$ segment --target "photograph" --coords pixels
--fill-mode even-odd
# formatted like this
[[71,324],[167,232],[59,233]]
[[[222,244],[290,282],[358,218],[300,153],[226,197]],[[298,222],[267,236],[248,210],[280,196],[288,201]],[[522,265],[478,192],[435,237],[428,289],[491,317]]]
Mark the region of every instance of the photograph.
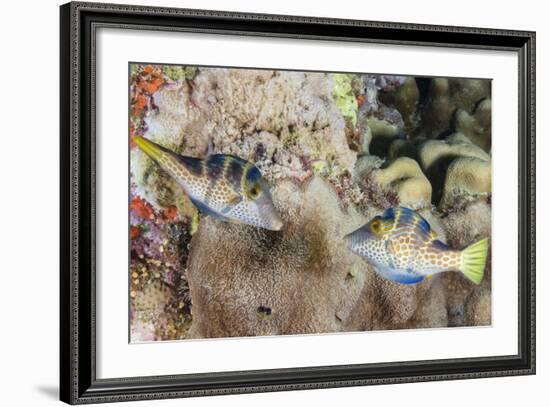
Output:
[[347,333],[362,331],[437,329],[492,326],[491,248],[492,214],[492,78],[417,76],[408,73],[328,72],[132,61],[128,63],[128,293],[128,326],[130,343],[218,338]]
[[[59,7],[60,246],[59,255],[59,399],[70,404],[113,402],[322,389],[373,386],[374,393],[400,383],[445,382],[440,394],[462,394],[452,382],[536,374],[535,261],[536,236],[535,129],[536,83],[535,32],[527,23],[515,30],[512,19],[496,28],[448,20],[409,21],[410,12],[395,20],[383,9],[312,15],[307,8],[296,14],[245,9],[164,7],[163,6],[70,2]],[[408,389],[400,401],[411,400]],[[484,390],[496,387],[483,381]]]

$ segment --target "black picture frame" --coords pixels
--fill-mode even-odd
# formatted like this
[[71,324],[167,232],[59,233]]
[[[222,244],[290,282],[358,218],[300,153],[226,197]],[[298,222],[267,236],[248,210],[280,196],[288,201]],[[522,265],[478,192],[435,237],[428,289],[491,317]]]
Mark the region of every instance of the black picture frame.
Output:
[[[61,184],[60,207],[60,399],[68,403],[76,404],[304,389],[531,374],[535,374],[535,32],[520,31],[289,16],[73,2],[60,6],[60,147],[61,151],[60,180]],[[95,116],[95,29],[105,26],[118,27],[135,30],[163,30],[255,36],[330,40],[514,51],[519,56],[519,165],[518,169],[519,231],[518,297],[519,301],[518,353],[507,356],[383,363],[360,365],[313,367],[219,373],[101,379],[96,379],[95,304]]]

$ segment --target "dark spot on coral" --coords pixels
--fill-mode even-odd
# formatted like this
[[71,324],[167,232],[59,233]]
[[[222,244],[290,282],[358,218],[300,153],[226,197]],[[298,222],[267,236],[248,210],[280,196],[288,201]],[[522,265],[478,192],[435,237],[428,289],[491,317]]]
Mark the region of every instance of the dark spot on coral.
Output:
[[464,310],[462,303],[461,305],[448,306],[447,310],[449,322],[449,326],[463,326]]
[[260,76],[259,76],[255,78],[255,84],[256,86],[261,85],[263,85],[265,82],[264,78]]
[[397,137],[374,137],[369,146],[369,150],[372,155],[376,155],[380,157],[388,157],[389,148],[391,144]]
[[432,202],[436,205],[438,205],[440,201],[443,194],[444,184],[445,179],[444,174],[446,174],[447,170],[450,165],[458,156],[454,154],[441,155],[438,159],[437,159],[425,170],[425,174],[432,186]]
[[271,316],[272,312],[272,308],[268,307],[262,305],[257,308],[257,312],[258,316],[263,317],[267,317]]
[[263,306],[259,306],[258,308],[258,312],[265,313],[269,315],[273,312],[272,311],[270,307]]
[[262,142],[258,142],[255,147],[254,154],[254,159],[255,161],[259,161],[260,159],[264,158],[265,154],[266,154],[266,150],[265,146]]

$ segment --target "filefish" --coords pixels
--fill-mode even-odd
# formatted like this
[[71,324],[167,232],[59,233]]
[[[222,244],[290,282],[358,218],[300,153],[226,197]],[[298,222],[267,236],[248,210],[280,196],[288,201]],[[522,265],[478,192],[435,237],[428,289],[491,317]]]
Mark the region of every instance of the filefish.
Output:
[[420,215],[408,208],[397,207],[386,210],[383,215],[374,217],[370,222],[344,237],[345,242],[350,250],[367,260],[380,275],[387,279],[404,284],[415,284],[440,272],[453,271],[461,272],[466,278],[479,285],[483,278],[488,250],[488,239],[482,239],[462,250],[455,250],[437,238],[437,234],[432,230],[428,222]]
[[232,155],[218,154],[209,155],[204,159],[183,156],[140,136],[134,136],[134,143],[180,184],[199,211],[222,221],[236,223],[242,223],[271,230],[280,230],[283,224],[274,206],[268,185],[255,165],[240,158]]

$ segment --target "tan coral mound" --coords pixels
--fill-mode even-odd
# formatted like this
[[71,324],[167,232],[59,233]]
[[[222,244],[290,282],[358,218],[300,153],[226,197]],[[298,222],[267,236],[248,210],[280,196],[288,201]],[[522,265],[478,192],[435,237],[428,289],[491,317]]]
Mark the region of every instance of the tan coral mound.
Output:
[[454,129],[459,132],[463,133],[468,139],[485,150],[485,151],[489,151],[491,147],[491,99],[485,99],[478,104],[473,114],[468,113],[468,111],[461,109],[457,110],[454,120]]
[[431,201],[432,188],[430,183],[415,160],[401,156],[386,168],[373,171],[373,179],[380,184],[384,188],[393,189],[397,194],[399,199],[400,205],[414,209],[429,206]]
[[433,194],[432,201],[443,208],[452,205],[457,205],[462,202],[461,196],[467,199],[482,197],[486,198],[491,191],[491,160],[489,154],[479,147],[469,141],[464,135],[458,133],[449,136],[447,140],[430,140],[421,144],[418,153],[421,165],[433,188]]
[[491,162],[489,161],[471,157],[462,157],[454,160],[449,166],[446,174],[444,191],[441,200],[440,207],[446,208],[452,206],[459,206],[469,200],[483,198],[487,198],[491,192],[492,179],[491,174]]

